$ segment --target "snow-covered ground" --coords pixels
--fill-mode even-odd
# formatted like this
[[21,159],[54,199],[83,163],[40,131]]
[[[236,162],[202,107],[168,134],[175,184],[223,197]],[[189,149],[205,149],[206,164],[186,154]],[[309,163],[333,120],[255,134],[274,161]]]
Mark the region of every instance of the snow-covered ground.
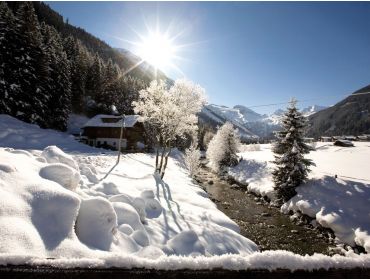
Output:
[[370,257],[348,253],[346,257],[340,256],[329,257],[321,255],[301,256],[285,251],[268,251],[260,253],[253,242],[238,234],[238,226],[216,208],[215,204],[209,200],[207,194],[189,178],[178,152],[170,161],[164,181],[153,176],[153,156],[149,154],[126,154],[121,157],[121,162],[115,166],[116,153],[94,148],[79,143],[66,134],[50,130],[43,130],[34,125],[26,124],[8,116],[0,115],[0,265],[15,264],[51,265],[61,267],[140,267],[164,269],[200,269],[223,268],[227,269],[274,268],[305,269],[340,267],[370,267]]
[[137,254],[151,258],[163,255],[203,256],[220,255],[229,253],[246,255],[259,250],[253,242],[238,234],[239,227],[218,209],[203,190],[192,182],[183,166],[180,153],[170,160],[164,181],[153,175],[154,159],[151,154],[132,154],[122,155],[120,164],[116,165],[116,153],[100,150],[79,143],[65,134],[49,130],[40,129],[36,126],[24,123],[8,116],[0,116],[1,137],[0,142],[0,194],[1,215],[0,219],[1,235],[0,253],[33,254],[39,257],[96,257],[107,252]]
[[[357,244],[364,247],[366,251],[370,252],[370,142],[354,142],[356,147],[346,148],[333,146],[333,143],[325,143],[319,142],[315,150],[307,156],[315,162],[316,166],[312,168],[308,182],[297,188],[298,194],[282,206],[282,211],[287,212],[291,210],[301,212],[316,219],[321,225],[332,229],[339,241],[353,246]],[[260,151],[246,151],[240,154],[244,159],[239,165],[229,170],[229,174],[240,182],[249,183],[248,190],[258,194],[273,198],[274,196],[271,172],[274,167],[272,163],[273,157],[271,150],[271,145],[260,145]]]

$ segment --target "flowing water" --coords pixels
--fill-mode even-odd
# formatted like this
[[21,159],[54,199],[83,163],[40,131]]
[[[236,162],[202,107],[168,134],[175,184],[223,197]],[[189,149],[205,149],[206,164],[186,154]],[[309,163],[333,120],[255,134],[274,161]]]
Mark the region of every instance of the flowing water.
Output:
[[301,255],[319,253],[331,255],[335,253],[335,245],[331,239],[325,236],[316,229],[309,225],[298,225],[290,220],[289,216],[281,213],[278,208],[271,206],[252,194],[246,193],[244,189],[238,188],[221,179],[207,168],[202,168],[197,178],[198,181],[211,198],[216,204],[218,208],[239,225],[241,234],[255,242],[259,247],[261,251],[268,250],[287,250]]

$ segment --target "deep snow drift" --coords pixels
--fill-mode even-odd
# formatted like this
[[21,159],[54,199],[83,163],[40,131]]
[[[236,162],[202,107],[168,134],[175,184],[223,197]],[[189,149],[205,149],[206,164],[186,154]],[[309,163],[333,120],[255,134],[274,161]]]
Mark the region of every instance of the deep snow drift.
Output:
[[[366,251],[370,252],[370,142],[355,142],[355,147],[346,148],[333,146],[333,143],[318,143],[316,149],[307,156],[315,162],[316,167],[312,167],[312,172],[307,183],[297,188],[298,194],[282,206],[282,211],[289,212],[289,210],[298,211],[316,219],[318,223],[333,230],[339,242],[343,242],[352,246],[356,244],[364,247]],[[229,174],[239,181],[245,183],[249,183],[248,190],[254,193],[274,198],[273,184],[271,175],[273,155],[270,145],[260,145],[260,150],[246,151],[240,154],[243,158],[239,165],[230,169]]]

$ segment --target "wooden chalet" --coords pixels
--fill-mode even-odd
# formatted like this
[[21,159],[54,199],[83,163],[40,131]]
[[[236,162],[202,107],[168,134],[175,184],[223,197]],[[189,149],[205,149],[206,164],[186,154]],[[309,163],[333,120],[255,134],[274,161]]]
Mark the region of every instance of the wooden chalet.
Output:
[[119,146],[119,142],[121,130],[123,126],[122,134],[121,151],[141,151],[147,148],[143,124],[139,120],[139,115],[126,115],[123,121],[122,116],[106,115],[99,114],[89,120],[82,128],[81,141],[91,146],[113,149],[117,150]]

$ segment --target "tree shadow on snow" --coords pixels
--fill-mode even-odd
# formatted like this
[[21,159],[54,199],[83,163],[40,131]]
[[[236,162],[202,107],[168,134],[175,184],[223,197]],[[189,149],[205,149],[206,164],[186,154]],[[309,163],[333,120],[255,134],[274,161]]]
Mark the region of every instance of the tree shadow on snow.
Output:
[[[181,212],[181,208],[179,204],[175,201],[173,200],[171,192],[169,185],[162,180],[159,176],[158,174],[154,174],[153,176],[155,180],[157,189],[157,193],[156,195],[158,200],[161,201],[160,192],[161,191],[166,202],[170,213],[174,222],[180,231],[184,231],[183,230],[182,226],[178,223],[178,218],[172,207],[172,203],[176,205],[176,209],[179,217],[184,221],[189,229],[191,229],[190,225],[186,220],[184,216]],[[163,213],[165,221],[166,227],[172,231],[175,232],[169,225],[168,222],[167,211],[163,208]]]

